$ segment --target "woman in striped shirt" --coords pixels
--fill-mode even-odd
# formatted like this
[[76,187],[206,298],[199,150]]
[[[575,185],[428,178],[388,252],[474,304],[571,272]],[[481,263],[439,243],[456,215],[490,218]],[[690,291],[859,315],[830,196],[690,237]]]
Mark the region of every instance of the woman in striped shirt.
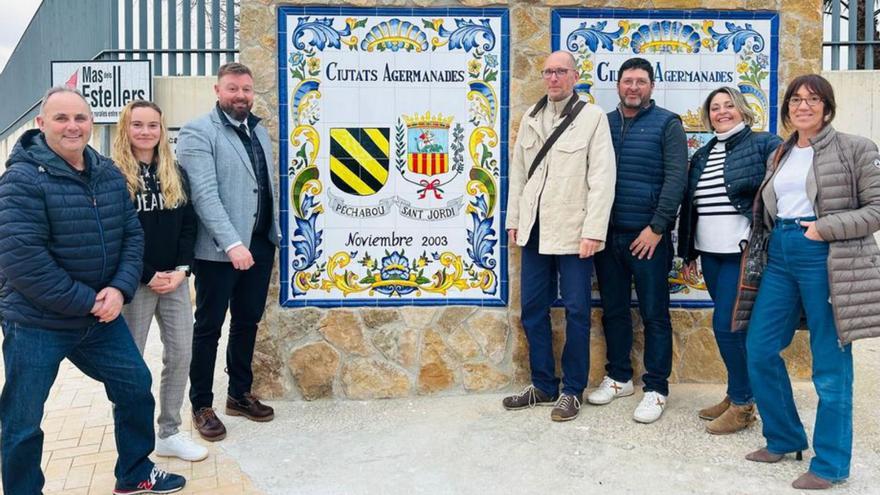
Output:
[[755,405],[749,381],[746,357],[745,332],[732,333],[731,329],[732,311],[737,292],[742,242],[748,238],[751,227],[753,200],[764,176],[766,161],[781,142],[778,136],[765,132],[752,132],[755,116],[742,94],[736,88],[722,87],[711,92],[702,106],[703,124],[714,132],[714,138],[692,155],[685,201],[682,207],[679,225],[678,252],[685,262],[684,277],[696,276],[696,260],[700,259],[705,282],[714,304],[713,327],[717,344],[728,373],[727,395],[719,404],[698,411],[700,418],[710,420],[705,429],[711,434],[729,434],[743,429],[755,422]]

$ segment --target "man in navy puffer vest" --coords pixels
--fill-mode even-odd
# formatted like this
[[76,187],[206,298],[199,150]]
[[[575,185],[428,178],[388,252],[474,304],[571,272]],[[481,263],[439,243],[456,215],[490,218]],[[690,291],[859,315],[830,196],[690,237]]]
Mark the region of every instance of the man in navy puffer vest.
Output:
[[651,423],[661,416],[666,403],[672,358],[672,330],[669,311],[668,273],[671,267],[673,253],[670,236],[685,189],[688,162],[686,136],[679,116],[657,106],[651,98],[654,85],[654,70],[649,61],[633,57],[623,63],[618,72],[617,85],[620,101],[618,108],[608,114],[617,162],[617,180],[606,249],[595,256],[595,263],[603,310],[603,325],[607,346],[606,375],[601,385],[587,397],[592,404],[607,404],[616,398],[633,394],[631,355],[633,339],[631,315],[631,285],[634,280],[644,327],[644,397],[632,416],[638,422]]
[[183,488],[184,479],[157,469],[148,457],[154,446],[153,416],[154,402],[151,392],[151,376],[119,311],[136,291],[142,266],[143,234],[122,175],[112,162],[87,146],[92,130],[92,114],[82,95],[69,88],[52,88],[44,97],[37,120],[40,129],[27,131],[17,142],[0,182],[0,318],[2,322],[5,381],[0,402],[0,459],[4,491],[18,495],[40,495],[45,480],[40,468],[44,434],[40,428],[45,403],[62,361],[65,357],[87,375],[103,383],[114,407],[115,433],[118,452],[115,493],[170,493]]

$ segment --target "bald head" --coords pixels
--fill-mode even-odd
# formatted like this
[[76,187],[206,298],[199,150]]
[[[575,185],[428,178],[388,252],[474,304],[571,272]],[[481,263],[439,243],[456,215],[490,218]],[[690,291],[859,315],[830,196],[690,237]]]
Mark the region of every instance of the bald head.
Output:
[[544,64],[542,74],[548,97],[551,101],[560,101],[568,98],[572,95],[574,86],[578,78],[578,74],[575,66],[576,62],[574,56],[570,53],[566,51],[555,51],[548,56]]
[[560,50],[552,52],[548,57],[546,61],[554,60],[565,64],[567,68],[576,69],[576,62],[575,58],[572,53],[564,50]]

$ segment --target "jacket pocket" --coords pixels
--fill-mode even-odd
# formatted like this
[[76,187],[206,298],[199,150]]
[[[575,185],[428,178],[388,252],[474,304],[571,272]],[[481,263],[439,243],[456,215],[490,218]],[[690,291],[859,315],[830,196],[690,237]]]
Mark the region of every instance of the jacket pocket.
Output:
[[587,147],[587,142],[584,138],[576,139],[570,139],[562,140],[556,142],[556,146],[554,146],[559,153],[563,155],[563,160],[570,160],[575,159],[573,155],[577,154]]

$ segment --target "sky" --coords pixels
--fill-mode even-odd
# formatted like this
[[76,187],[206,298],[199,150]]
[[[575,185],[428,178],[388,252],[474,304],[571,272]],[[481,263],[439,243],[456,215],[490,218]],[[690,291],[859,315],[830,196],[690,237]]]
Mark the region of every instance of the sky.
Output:
[[0,71],[5,67],[7,60],[11,55],[32,17],[41,3],[41,0],[16,0],[13,2],[4,2],[3,10],[3,14],[0,18]]

